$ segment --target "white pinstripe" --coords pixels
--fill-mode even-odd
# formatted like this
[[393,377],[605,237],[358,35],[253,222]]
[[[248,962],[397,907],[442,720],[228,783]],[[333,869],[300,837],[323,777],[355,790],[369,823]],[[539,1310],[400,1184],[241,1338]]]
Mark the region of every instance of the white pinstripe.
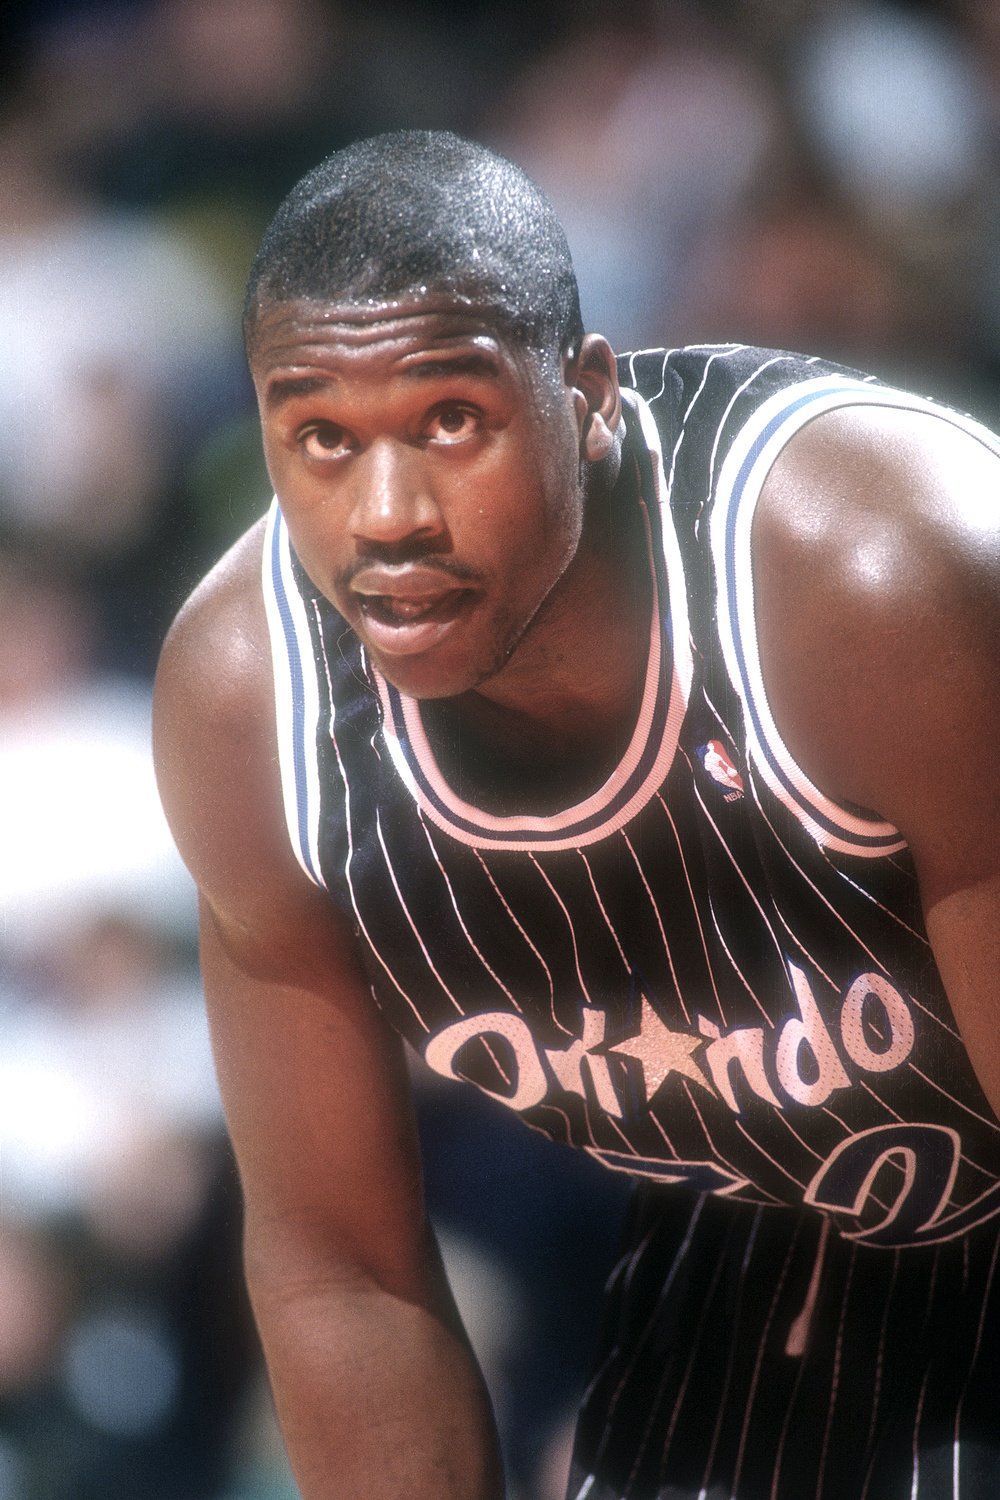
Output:
[[[642,1353],[645,1344],[656,1325],[656,1311],[655,1307],[642,1332],[632,1341],[632,1354],[607,1405],[607,1418],[604,1436],[595,1456],[599,1462],[604,1450],[604,1445],[611,1431],[612,1418],[626,1386]],[[688,1254],[696,1226],[704,1206],[704,1198],[699,1196],[695,1201],[684,1238],[665,1277],[660,1295],[661,1299],[667,1296],[682,1262]]]
[[918,1500],[919,1482],[919,1432],[928,1381],[930,1376],[930,1367],[925,1372],[918,1400],[912,1442],[913,1473],[910,1496],[910,1500]]
[[[733,1123],[736,1129],[742,1134],[752,1147],[782,1175],[797,1186],[803,1192],[806,1184],[798,1178],[765,1150],[755,1138],[749,1134],[738,1117],[734,1116]],[[768,1194],[775,1202],[780,1201],[772,1194]],[[756,1184],[754,1184],[756,1191],[762,1191]]]
[[657,793],[657,798],[669,822],[676,843],[696,925],[705,961],[706,968],[711,984],[721,1024],[728,1025],[716,983],[703,926],[688,869],[683,847],[675,821],[661,794]]
[[777,1500],[785,1448],[800,1389],[810,1355],[810,1348],[808,1344],[799,1360],[796,1376],[788,1402],[775,1455],[771,1489],[769,1500]]
[[774,1291],[759,1342],[744,1415],[734,1468],[730,1500],[738,1500],[739,1482],[744,1460],[751,1422],[766,1346],[792,1261],[798,1239],[799,1225],[790,1243]]
[[451,1002],[460,1015],[465,1015],[465,1011],[439,973],[404,899],[386,846],[382,828],[380,814],[376,813],[377,836],[385,862],[385,866],[402,911],[410,928],[416,939],[429,969],[443,992]]
[[[607,1291],[609,1295],[614,1291],[624,1299],[636,1269],[653,1235],[652,1228],[644,1236],[635,1247],[617,1262],[608,1280]],[[620,1351],[620,1345],[616,1342],[591,1377],[585,1389],[581,1404],[586,1404],[605,1373],[615,1362]],[[622,1283],[621,1291],[616,1287],[620,1279]],[[700,1202],[697,1209],[700,1213]]]
[[907,1067],[928,1085],[959,1108],[995,1132],[1000,1133],[1000,1122],[988,1119],[952,1095],[928,1075],[911,1063]]
[[421,816],[420,823],[435,862],[445,883],[451,904],[468,944],[486,971],[508,999],[516,1011],[523,1014],[523,1009],[512,992],[491,966],[474,940],[459,908],[453,885],[441,860],[425,819]]
[[743,972],[731,950],[724,934],[716,912],[714,901],[710,893],[708,901],[708,908],[712,921],[712,925],[721,946],[733,970],[756,1005],[771,1031],[775,1029],[775,1022],[766,1009],[764,1005]]
[[[864,1079],[859,1079],[857,1085],[867,1092],[896,1122],[905,1123],[903,1117],[897,1111],[893,1110],[887,1102],[879,1097]],[[996,1182],[997,1176],[961,1151],[960,1160],[977,1173]],[[967,1242],[967,1236],[962,1239]],[[914,1073],[919,1071],[913,1068]],[[954,1103],[959,1104],[955,1099]],[[984,1123],[991,1123],[984,1120]]]
[[412,1012],[426,1034],[430,1029],[413,1000],[401,987],[393,971],[373,942],[365,923],[354,888],[351,871],[354,854],[354,849],[350,783],[335,730],[336,720],[333,689],[328,660],[324,649],[321,656],[331,709],[329,736],[336,758],[343,788],[344,814],[344,825],[348,848],[345,864],[345,878],[353,909],[361,931],[370,950],[398,992]]
[[[901,1253],[898,1249],[893,1252],[893,1266],[888,1290],[883,1307],[877,1356],[874,1377],[868,1440],[867,1446],[871,1451],[875,1434],[885,1361],[886,1339],[890,1309],[899,1271]],[[861,1499],[865,1497],[875,1456],[873,1451]]]
[[617,932],[609,917],[603,901],[598,890],[590,863],[583,849],[577,851],[586,871],[595,901],[609,933],[613,940],[622,962],[626,979],[630,978],[631,972],[628,960]]
[[852,1244],[838,1326],[829,1404],[820,1457],[815,1500],[822,1500],[822,1496],[833,1416],[839,1392],[846,1314],[857,1251],[856,1246]]
[[688,1080],[682,1077],[680,1081],[683,1090],[687,1097],[688,1101],[697,1117],[709,1151],[716,1161],[723,1165],[739,1179],[744,1179],[747,1175],[736,1168],[722,1153],[716,1145],[706,1125]]
[[532,952],[538,960],[547,978],[552,1019],[562,1030],[571,1035],[570,1030],[561,1023],[555,1015],[553,978],[549,966],[510,906],[500,889],[493,875],[478,849],[477,849],[474,853],[504,909]]
[[[780,942],[761,903],[723,836],[702,797],[696,780],[692,779],[692,785],[696,799],[705,817],[762,919],[766,930],[784,966],[784,955]],[[773,1028],[774,1022],[767,1009],[751,987],[730,953],[716,919],[709,891],[709,903],[716,931],[729,957],[734,969],[740,977],[768,1024]]]
[[835,875],[846,884],[850,886],[859,894],[905,932],[929,950],[930,944],[925,935],[919,932],[876,898],[871,892],[850,877],[845,870],[834,864],[827,849],[823,848],[820,852]]
[[674,1160],[680,1160],[680,1155],[670,1138],[666,1129],[656,1113],[650,1112],[650,1118],[653,1124],[660,1134],[671,1153]]
[[[680,1385],[661,1448],[661,1464],[665,1463],[684,1401],[686,1392],[701,1343],[701,1339],[725,1263],[722,1255],[717,1258],[711,1281],[704,1297],[698,1322],[689,1345],[689,1355],[684,1376]],[[636,1456],[626,1484],[627,1490],[634,1481],[648,1446],[660,1397],[669,1377],[671,1366],[668,1361],[655,1399],[649,1403],[650,1413],[641,1439],[637,1446]]]
[[622,837],[639,874],[640,880],[654,914],[666,957],[676,998],[687,1022],[691,1025],[691,1018],[679,986],[666,934],[657,904],[654,898],[644,871],[633,846],[626,833],[622,831]]
[[581,992],[588,1006],[593,1004],[592,1000],[581,970],[579,952],[575,930],[572,919],[565,903],[552,882],[540,865],[534,853],[530,851],[528,857],[553,895],[564,916],[571,940],[575,969],[580,986]]
[[729,1353],[718,1406],[718,1410],[704,1470],[698,1500],[706,1500],[713,1466],[726,1410],[735,1362],[738,1333],[747,1278],[746,1274],[760,1225],[761,1209],[757,1209],[754,1215],[744,1252],[732,1323],[732,1334],[729,1345]]
[[[715,360],[740,351],[745,345],[725,346],[706,361],[700,383],[681,419],[679,433],[673,448],[667,490],[668,494],[672,494],[676,462],[681,445],[686,434],[689,420],[699,399],[705,388],[711,367]],[[666,361],[664,371],[664,383],[661,387],[661,395],[665,387]]]
[[956,1407],[953,1448],[954,1500],[960,1500],[958,1490],[960,1437],[962,1414],[966,1397],[980,1352],[987,1310],[990,1301],[1000,1250],[1000,1236],[994,1240],[993,1251],[986,1283],[981,1302],[980,1314],[974,1346],[965,1381]]
[[[892,976],[884,965],[805,872],[778,834],[762,805],[758,805],[757,810],[790,864],[815,893],[839,925],[844,928],[857,943],[859,947],[871,960],[876,969],[891,980]],[[948,1026],[946,1022],[927,1007],[914,995],[907,995],[908,1001],[935,1022],[944,1030],[957,1039],[959,1034]]]

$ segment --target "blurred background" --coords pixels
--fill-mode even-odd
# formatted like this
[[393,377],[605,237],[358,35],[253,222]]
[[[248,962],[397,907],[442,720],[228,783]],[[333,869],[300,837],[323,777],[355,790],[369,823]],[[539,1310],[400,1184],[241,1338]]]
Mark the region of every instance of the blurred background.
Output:
[[[1000,6],[993,0],[626,0],[614,7],[581,0],[91,0],[0,5],[0,1500],[293,1500],[239,1279],[239,1204],[211,1069],[196,964],[192,893],[159,813],[147,748],[150,686],[160,639],[189,588],[270,499],[237,331],[242,286],[257,239],[287,188],[326,153],[363,134],[404,126],[454,127],[513,155],[551,194],[567,228],[579,270],[585,319],[620,348],[737,339],[827,354],[943,399],[996,425],[1000,366]],[[622,1183],[522,1130],[480,1096],[432,1084],[417,1070],[430,1199],[462,1305],[495,1395],[515,1500],[560,1500],[568,1435],[622,1203]]]

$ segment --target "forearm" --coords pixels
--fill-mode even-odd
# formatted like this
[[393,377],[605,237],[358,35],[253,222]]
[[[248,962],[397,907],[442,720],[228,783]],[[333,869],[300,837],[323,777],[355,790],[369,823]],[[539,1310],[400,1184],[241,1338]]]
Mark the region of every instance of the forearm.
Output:
[[355,1500],[368,1495],[386,1500],[499,1500],[504,1491],[490,1401],[475,1361],[460,1332],[448,1325],[450,1319],[369,1284],[321,1291],[282,1290],[251,1279],[251,1294],[265,1349],[280,1424],[303,1500]]

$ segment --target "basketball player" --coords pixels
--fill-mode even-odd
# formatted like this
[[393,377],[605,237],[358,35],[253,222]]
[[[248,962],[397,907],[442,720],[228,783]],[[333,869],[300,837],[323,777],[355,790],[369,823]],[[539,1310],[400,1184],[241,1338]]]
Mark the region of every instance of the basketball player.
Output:
[[512,165],[449,135],[405,133],[354,145],[293,189],[261,244],[247,293],[245,333],[277,503],[194,593],[165,646],[157,691],[157,752],[165,804],[202,896],[204,970],[221,1082],[246,1194],[247,1273],[292,1463],[305,1497],[499,1497],[503,1486],[488,1400],[455,1315],[423,1209],[401,1036],[441,1075],[470,1080],[556,1140],[573,1143],[637,1184],[628,1240],[609,1287],[605,1331],[581,1418],[569,1490],[572,1500],[983,1500],[1000,1492],[1000,1121],[1000,766],[1000,448],[991,433],[937,405],[811,358],[732,345],[614,356],[603,337],[583,331],[567,245],[547,203]]

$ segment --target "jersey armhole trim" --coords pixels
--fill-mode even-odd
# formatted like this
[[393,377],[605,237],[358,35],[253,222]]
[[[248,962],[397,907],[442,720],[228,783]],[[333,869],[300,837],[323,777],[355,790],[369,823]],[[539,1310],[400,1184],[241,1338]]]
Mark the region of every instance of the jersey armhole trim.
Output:
[[820,414],[849,405],[877,406],[919,411],[945,419],[981,438],[985,429],[921,397],[838,375],[806,380],[775,394],[760,407],[738,433],[721,466],[711,518],[711,545],[715,570],[719,631],[727,670],[745,709],[748,754],[753,765],[769,788],[820,846],[833,851],[866,858],[884,857],[906,849],[906,841],[892,823],[860,813],[827,797],[797,764],[778,731],[765,693],[757,635],[750,547],[752,519],[765,481],[779,453],[805,424]]
[[293,574],[291,546],[276,497],[268,513],[262,558],[262,588],[270,641],[281,788],[286,825],[292,849],[303,871],[314,884],[326,889],[319,858],[320,782],[317,747],[320,713],[320,693],[316,670],[314,645],[305,603]]

